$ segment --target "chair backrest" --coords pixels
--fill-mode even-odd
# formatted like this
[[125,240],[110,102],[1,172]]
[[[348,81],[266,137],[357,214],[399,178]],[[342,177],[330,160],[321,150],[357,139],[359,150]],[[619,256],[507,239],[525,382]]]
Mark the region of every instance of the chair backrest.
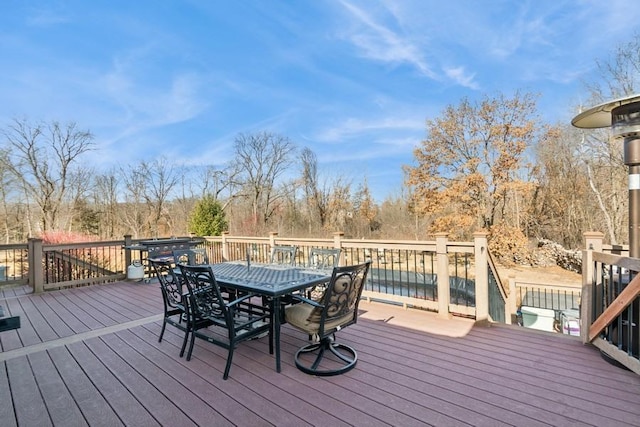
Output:
[[161,287],[163,298],[169,307],[175,308],[182,303],[182,288],[180,280],[176,275],[173,269],[175,265],[170,261],[150,259],[149,261],[155,272]]
[[331,279],[320,302],[323,307],[314,307],[307,321],[320,324],[319,333],[321,338],[326,335],[334,333],[338,329],[356,323],[358,306],[367,277],[371,261],[360,264],[334,268]]
[[205,248],[190,248],[188,249],[179,249],[173,250],[173,256],[175,264],[200,265],[204,265],[209,264],[209,260],[208,255]]
[[286,265],[295,265],[297,249],[297,246],[277,245],[271,248],[270,261],[271,264]]
[[228,309],[227,311],[226,302],[216,281],[212,270],[210,266],[205,266],[178,264],[188,290],[187,294],[189,301],[189,308],[190,314],[196,317],[219,317],[227,319]]
[[341,250],[340,248],[334,249],[312,248],[309,252],[309,257],[307,267],[315,269],[331,269],[339,265]]

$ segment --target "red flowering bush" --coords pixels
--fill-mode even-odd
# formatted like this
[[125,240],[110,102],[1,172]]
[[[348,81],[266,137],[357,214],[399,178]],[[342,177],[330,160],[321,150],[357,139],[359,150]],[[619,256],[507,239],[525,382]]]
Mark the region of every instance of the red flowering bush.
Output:
[[75,232],[71,232],[55,230],[56,231],[49,231],[42,233],[41,237],[44,244],[54,244],[75,243],[95,241],[97,237],[86,234]]

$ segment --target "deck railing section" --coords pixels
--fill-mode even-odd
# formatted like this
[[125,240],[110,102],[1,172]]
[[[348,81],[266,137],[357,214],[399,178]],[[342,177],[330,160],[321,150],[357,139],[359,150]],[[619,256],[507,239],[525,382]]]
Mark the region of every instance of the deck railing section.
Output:
[[[475,233],[473,242],[449,242],[446,233],[439,233],[433,241],[367,240],[345,239],[342,233],[334,233],[333,238],[280,238],[275,232],[264,238],[225,235],[205,238],[200,246],[207,248],[210,261],[245,260],[249,256],[252,262],[268,262],[271,248],[276,245],[295,245],[299,247],[296,261],[298,265],[307,265],[310,248],[341,248],[341,266],[371,260],[372,266],[363,296],[371,300],[377,300],[435,311],[443,316],[458,315],[484,320],[504,321],[505,293],[487,251],[487,233]],[[129,235],[120,241],[90,242],[59,245],[44,245],[41,239],[32,239],[21,249],[16,245],[0,247],[0,254],[13,250],[20,251],[19,257],[6,255],[5,259],[27,257],[27,264],[20,267],[21,274],[26,275],[26,283],[32,285],[35,292],[66,287],[111,282],[126,279],[127,267],[135,260],[145,258]],[[489,309],[491,293],[491,314]]]
[[516,282],[516,298],[518,306],[526,306],[560,311],[570,309],[578,309],[580,304],[581,290],[582,289],[553,284],[548,284],[521,282]]
[[[65,287],[111,282],[124,279],[126,268],[125,260],[121,241],[111,241],[107,242],[93,242],[65,245],[43,245],[41,254],[42,276],[42,290],[59,289]],[[36,257],[39,252],[35,252]]]
[[[435,311],[444,316],[459,315],[482,319],[488,318],[489,270],[493,275],[493,285],[500,288],[501,297],[496,300],[498,306],[501,300],[503,308],[494,308],[500,319],[504,319],[506,291],[498,277],[487,250],[486,233],[477,233],[473,242],[449,242],[446,233],[437,234],[435,241],[410,241],[345,239],[342,233],[334,233],[333,239],[279,237],[277,233],[271,233],[268,238],[233,236],[226,233],[219,237],[207,238],[206,244],[215,247],[213,258],[219,257],[225,260],[245,260],[249,255],[252,262],[267,262],[271,247],[278,245],[294,245],[298,247],[296,261],[297,265],[307,265],[309,251],[313,248],[341,248],[341,266],[368,261],[372,263],[363,297],[372,300],[377,300]],[[484,291],[479,293],[484,296],[480,302],[477,297],[478,282]]]
[[5,285],[23,285],[28,283],[29,265],[29,255],[28,244],[13,244],[9,245],[4,245],[0,246],[0,286]]
[[640,374],[640,275],[636,274],[640,271],[640,259],[604,252],[601,233],[589,233],[585,247],[590,248],[583,252],[583,283],[581,313],[581,336],[584,343],[589,342],[598,347],[606,358],[635,372]]

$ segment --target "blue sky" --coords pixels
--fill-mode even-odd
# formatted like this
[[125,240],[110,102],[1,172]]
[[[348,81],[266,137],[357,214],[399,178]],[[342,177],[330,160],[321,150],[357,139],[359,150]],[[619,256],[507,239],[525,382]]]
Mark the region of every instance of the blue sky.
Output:
[[317,154],[322,175],[339,174],[359,184],[365,176],[377,200],[401,193],[403,165],[412,163],[412,151],[425,136],[425,120],[437,118],[447,105],[457,105],[464,96],[473,101],[500,91],[510,96],[516,90],[540,93],[539,108],[545,120],[569,123],[587,94],[582,82],[593,80],[596,59],[607,59],[618,44],[630,41],[640,26],[640,8],[634,0],[447,0],[287,0],[107,0],[4,0],[0,2],[0,124],[7,125],[12,118],[75,123],[93,132],[98,149],[88,159],[98,170],[164,156],[183,164],[222,164],[232,159],[234,139],[238,134],[268,131],[286,136],[299,147],[309,147]]

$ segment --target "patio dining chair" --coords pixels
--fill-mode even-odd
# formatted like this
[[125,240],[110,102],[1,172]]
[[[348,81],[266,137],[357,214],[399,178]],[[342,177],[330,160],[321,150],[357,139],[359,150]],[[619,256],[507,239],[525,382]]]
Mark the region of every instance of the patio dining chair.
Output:
[[270,255],[270,264],[287,265],[295,265],[296,263],[297,246],[276,245],[272,247]]
[[187,249],[177,249],[172,251],[173,257],[176,264],[180,263],[190,265],[204,265],[209,264],[209,260],[208,255],[205,248],[191,248]]
[[[296,256],[298,247],[293,245],[276,245],[271,248],[269,263],[273,265],[288,266],[296,266]],[[285,306],[291,304],[293,301],[291,297],[287,295],[281,298],[281,306],[279,307],[281,314],[280,313],[282,319],[284,315],[283,311]],[[263,297],[263,304],[266,306],[272,306],[272,302],[270,298],[267,297]],[[273,307],[271,308],[274,310],[277,308]]]
[[163,322],[158,341],[161,343],[167,324],[170,324],[184,332],[183,344],[181,348],[180,357],[184,355],[186,344],[188,340],[189,330],[186,307],[186,301],[182,285],[180,279],[175,273],[173,263],[169,261],[151,259],[149,261],[155,272],[159,282],[163,298],[164,312]]
[[229,299],[230,293],[225,296],[217,282],[210,266],[193,266],[182,264],[178,264],[188,289],[187,294],[188,301],[187,308],[191,337],[186,359],[190,361],[196,337],[224,348],[228,351],[227,358],[223,379],[227,380],[231,366],[234,352],[237,345],[244,341],[256,338],[267,333],[269,337],[270,351],[272,351],[273,328],[269,321],[270,313],[268,309],[251,301],[254,295],[249,292],[234,300]]
[[307,264],[307,268],[318,269],[332,269],[338,266],[340,261],[341,249],[339,248],[311,248],[309,252],[309,256]]
[[[310,248],[307,264],[307,268],[313,269],[330,270],[339,265],[341,252],[341,248]],[[307,290],[307,298],[316,299],[320,298],[326,288],[326,284],[321,284]]]
[[362,264],[334,268],[331,279],[321,299],[317,301],[295,295],[302,303],[289,306],[285,310],[285,319],[287,323],[313,337],[317,340],[301,348],[295,353],[295,363],[298,369],[308,374],[319,376],[331,376],[344,373],[354,368],[357,362],[357,353],[353,348],[343,343],[336,342],[335,337],[336,332],[357,322],[358,306],[370,266],[370,261]]

